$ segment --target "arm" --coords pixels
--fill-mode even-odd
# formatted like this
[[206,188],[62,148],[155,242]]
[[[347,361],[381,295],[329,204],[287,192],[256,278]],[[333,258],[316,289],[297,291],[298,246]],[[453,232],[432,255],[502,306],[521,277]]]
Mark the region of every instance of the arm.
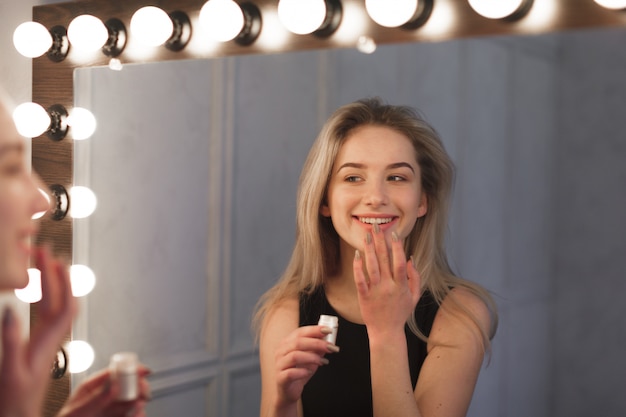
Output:
[[463,305],[478,321],[486,335],[492,319],[487,307],[482,300],[467,290],[458,288],[452,290],[443,302],[435,318],[428,343],[428,354],[423,364],[415,391],[415,398],[421,411],[424,416],[465,416],[469,407],[478,376],[484,359],[484,346],[481,330],[467,317],[461,315],[458,305]]
[[490,319],[486,306],[475,296],[464,290],[453,290],[438,311],[429,340],[429,353],[423,365],[415,391],[412,389],[407,359],[407,348],[404,330],[404,323],[414,309],[420,294],[420,277],[411,262],[406,262],[401,243],[394,237],[391,243],[391,259],[383,234],[374,231],[372,240],[365,243],[365,259],[369,276],[366,280],[361,256],[355,256],[354,271],[362,317],[367,327],[369,336],[374,416],[379,417],[387,416],[442,417],[458,417],[466,414],[484,355],[481,332],[469,319],[464,319],[452,299],[474,314],[482,327],[488,328]]
[[289,299],[282,302],[270,311],[264,319],[261,327],[260,344],[260,359],[262,383],[261,412],[261,417],[293,417],[302,416],[300,398],[304,386],[319,367],[329,362],[323,355],[332,352],[332,348],[322,339],[329,331],[320,326],[309,326],[299,327],[299,308],[297,299]]

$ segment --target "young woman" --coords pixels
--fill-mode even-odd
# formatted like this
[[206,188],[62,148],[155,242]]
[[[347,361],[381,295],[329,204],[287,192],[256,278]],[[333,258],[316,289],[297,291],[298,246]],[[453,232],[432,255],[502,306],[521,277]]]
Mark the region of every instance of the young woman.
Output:
[[[386,105],[376,98],[349,104],[337,110],[326,123],[310,151],[301,175],[298,196],[296,244],[289,264],[281,280],[260,299],[255,321],[259,332],[262,381],[261,416],[394,416],[464,416],[469,406],[478,375],[496,329],[497,317],[495,306],[487,291],[475,284],[455,276],[448,264],[444,244],[449,200],[454,178],[454,167],[436,132],[412,108]],[[317,325],[320,314],[339,316],[339,326],[336,344],[330,344],[323,339],[330,329]]]
[[[59,347],[70,330],[71,322],[76,310],[66,266],[52,257],[47,248],[31,248],[30,243],[37,231],[37,226],[31,219],[34,213],[45,211],[49,208],[48,202],[37,188],[46,188],[35,175],[31,175],[25,162],[25,140],[18,135],[4,99],[0,96],[0,291],[9,291],[26,286],[28,282],[27,271],[29,260],[33,256],[37,268],[41,271],[42,295],[37,322],[26,341],[20,333],[20,324],[10,308],[5,309],[2,316],[1,332],[0,387],[0,416],[15,417],[34,417],[42,415],[44,398],[50,379],[50,369]],[[91,377],[77,388],[58,416],[67,417],[144,416],[145,403],[149,395],[149,386],[145,377],[149,371],[142,367],[140,374],[140,399],[130,402],[119,402],[115,400],[119,387],[111,381],[108,371],[103,371]]]

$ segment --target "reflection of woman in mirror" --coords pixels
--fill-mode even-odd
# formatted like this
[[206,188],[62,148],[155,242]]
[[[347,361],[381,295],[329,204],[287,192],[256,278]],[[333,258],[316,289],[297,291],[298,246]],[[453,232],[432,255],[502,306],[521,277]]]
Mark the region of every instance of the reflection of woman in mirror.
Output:
[[[51,365],[64,338],[69,332],[76,309],[66,266],[52,256],[47,248],[31,248],[29,243],[38,229],[31,219],[35,213],[45,211],[49,208],[48,202],[39,190],[43,185],[36,176],[30,174],[25,158],[25,140],[18,135],[5,102],[0,98],[0,291],[6,292],[25,287],[28,282],[27,270],[29,258],[33,256],[37,268],[41,271],[42,297],[38,311],[38,318],[27,341],[20,334],[20,324],[15,314],[9,307],[2,313],[1,336],[0,382],[0,416],[15,417],[33,417],[42,415],[44,399],[50,378]],[[140,398],[136,401],[122,403],[115,400],[119,386],[115,382],[111,383],[109,372],[105,370],[91,377],[78,387],[58,416],[72,417],[142,416],[149,391],[146,377],[148,370],[142,366],[140,373]]]
[[[378,100],[364,100],[340,108],[328,120],[310,151],[301,175],[298,196],[296,244],[288,267],[280,281],[261,298],[255,319],[259,327],[262,382],[261,416],[464,416],[467,412],[480,369],[496,328],[497,317],[494,303],[485,289],[454,275],[448,264],[444,246],[449,198],[453,183],[454,167],[437,134],[416,112],[406,107],[385,105]],[[321,314],[339,316],[337,344],[324,341],[329,329],[316,324]]]

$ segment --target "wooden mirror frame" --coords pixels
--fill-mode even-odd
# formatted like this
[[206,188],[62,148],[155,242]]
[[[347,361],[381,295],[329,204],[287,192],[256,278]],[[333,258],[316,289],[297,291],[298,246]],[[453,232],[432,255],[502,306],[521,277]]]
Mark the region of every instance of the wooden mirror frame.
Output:
[[[577,29],[626,25],[626,13],[602,8],[592,0],[536,0],[530,14],[516,21],[490,20],[475,13],[466,0],[434,0],[433,16],[440,10],[447,9],[453,17],[453,25],[443,32],[431,30],[428,23],[418,29],[383,28],[367,18],[363,20],[359,35],[369,36],[378,44],[406,42],[432,42],[461,38],[500,35],[529,35]],[[192,23],[192,38],[200,9],[206,0],[127,0],[121,1],[99,0],[81,0],[33,7],[33,20],[50,29],[56,26],[67,28],[73,18],[82,14],[92,14],[104,21],[117,17],[128,30],[133,12],[146,5],[156,5],[167,12],[182,11],[188,15]],[[175,52],[163,47],[156,48],[150,57],[136,58],[123,51],[117,58],[124,64],[146,63],[170,60],[201,59],[248,54],[263,54],[329,48],[355,48],[357,35],[347,37],[339,31],[328,37],[288,34],[281,45],[264,45],[260,42],[242,46],[232,41],[220,45],[210,52],[198,53],[185,49]],[[73,74],[75,68],[107,66],[110,58],[101,52],[87,60],[81,60],[70,47],[67,57],[57,63],[45,56],[33,59],[32,82],[32,100],[47,109],[58,103],[70,111],[74,101]],[[32,141],[32,165],[47,185],[59,184],[69,190],[73,181],[73,144],[71,128],[67,136],[59,141],[50,140],[45,134]],[[72,222],[69,216],[57,221],[48,216],[41,220],[41,230],[37,243],[49,242],[57,255],[67,259],[72,258]],[[69,375],[51,383],[44,415],[53,416],[70,393]],[[278,0],[249,0],[259,8],[262,17],[275,14]],[[344,14],[359,10],[365,17],[364,0],[342,0]],[[541,24],[530,23],[534,11],[548,4],[552,8]],[[34,322],[37,316],[35,305],[31,315]]]

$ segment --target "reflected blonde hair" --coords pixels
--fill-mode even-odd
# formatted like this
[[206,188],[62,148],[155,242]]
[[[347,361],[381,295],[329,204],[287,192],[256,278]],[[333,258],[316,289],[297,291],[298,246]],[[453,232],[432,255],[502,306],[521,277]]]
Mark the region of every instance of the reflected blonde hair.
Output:
[[[320,214],[320,207],[324,203],[333,165],[340,148],[350,133],[360,126],[369,125],[383,126],[393,129],[407,137],[414,147],[416,159],[420,167],[422,188],[427,197],[427,213],[418,219],[404,244],[405,254],[413,257],[416,267],[422,278],[422,290],[429,290],[439,305],[454,287],[465,288],[482,299],[492,314],[491,327],[488,332],[481,331],[484,349],[488,349],[497,325],[497,316],[495,303],[489,293],[479,285],[456,276],[449,265],[445,248],[449,203],[454,181],[455,168],[438,134],[424,119],[421,114],[411,107],[387,105],[377,98],[358,100],[335,111],[324,125],[309,153],[301,173],[297,197],[296,230],[296,241],[290,261],[280,280],[262,296],[257,305],[253,323],[258,336],[263,319],[271,309],[284,299],[296,297],[303,293],[310,294],[324,284],[324,278],[337,273],[340,264],[339,237],[330,219]],[[475,316],[461,305],[452,300],[458,311],[481,329]],[[415,334],[426,341],[412,314],[407,323]]]

